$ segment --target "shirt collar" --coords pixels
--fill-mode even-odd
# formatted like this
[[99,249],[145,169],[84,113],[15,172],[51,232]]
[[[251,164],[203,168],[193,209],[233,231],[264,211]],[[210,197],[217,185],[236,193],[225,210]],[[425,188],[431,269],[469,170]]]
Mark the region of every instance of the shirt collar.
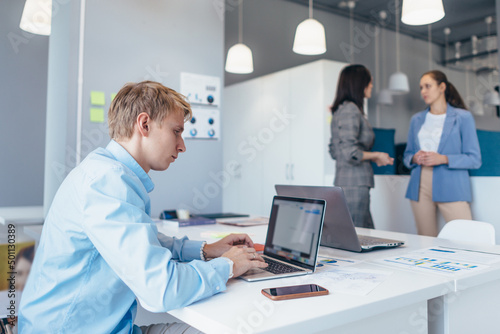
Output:
[[154,184],[149,176],[131,155],[119,144],[115,141],[111,140],[106,148],[116,159],[118,161],[122,163],[135,173],[142,183],[148,193],[154,189]]

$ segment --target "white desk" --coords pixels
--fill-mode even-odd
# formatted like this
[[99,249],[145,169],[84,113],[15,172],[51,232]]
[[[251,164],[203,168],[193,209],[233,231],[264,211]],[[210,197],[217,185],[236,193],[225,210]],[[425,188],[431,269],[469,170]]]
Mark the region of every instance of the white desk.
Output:
[[21,206],[17,207],[0,207],[0,224],[5,225],[12,223],[19,225],[25,225],[42,224],[44,220],[43,206]]
[[[473,332],[492,333],[497,331],[495,312],[500,308],[500,264],[493,265],[489,268],[466,276],[454,277],[424,273],[412,270],[380,265],[375,260],[407,253],[414,250],[440,245],[445,246],[458,246],[453,242],[434,238],[390,232],[359,229],[361,233],[406,240],[406,246],[394,249],[359,254],[330,248],[321,248],[320,254],[362,260],[355,268],[385,270],[393,273],[388,279],[366,296],[356,296],[332,292],[327,296],[277,302],[273,302],[261,295],[260,289],[301,283],[301,278],[278,279],[251,283],[236,279],[230,281],[225,292],[187,307],[169,312],[173,316],[207,333],[333,333],[359,333],[363,332],[382,333],[388,331],[392,333],[469,333]],[[210,234],[218,232],[246,232],[257,242],[264,243],[266,226],[242,228],[217,225],[181,228],[175,231],[158,227],[161,232],[177,236],[187,235],[192,239],[204,239],[211,242]],[[478,248],[500,253],[500,246]],[[481,305],[487,305],[487,310]]]
[[[354,266],[361,269],[390,271],[392,275],[365,297],[332,292],[326,296],[276,302],[271,301],[260,293],[262,288],[299,284],[306,278],[313,278],[315,274],[295,278],[277,279],[251,283],[237,279],[229,280],[226,291],[184,308],[168,312],[173,316],[207,333],[329,333],[354,334],[367,332],[372,333],[437,333],[441,334],[498,333],[497,313],[500,308],[500,264],[495,264],[486,269],[468,275],[453,277],[419,272],[415,270],[403,269],[388,265],[381,265],[376,261],[380,259],[405,254],[411,251],[436,246],[463,247],[491,252],[500,253],[500,246],[488,246],[466,245],[445,240],[402,233],[357,229],[364,234],[404,240],[406,245],[399,248],[362,253],[356,253],[321,247],[320,254],[364,261]],[[214,241],[224,232],[248,233],[255,242],[264,243],[267,226],[237,227],[217,224],[211,225],[177,228],[166,228],[159,224],[159,231],[168,235],[180,237],[186,235],[192,239]],[[163,321],[172,321],[165,313]],[[40,233],[41,228],[36,228],[32,233]]]

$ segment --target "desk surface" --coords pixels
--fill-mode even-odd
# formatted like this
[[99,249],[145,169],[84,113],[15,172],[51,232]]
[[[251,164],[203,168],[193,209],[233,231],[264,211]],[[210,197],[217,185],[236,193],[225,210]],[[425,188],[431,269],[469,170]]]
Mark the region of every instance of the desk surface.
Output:
[[[297,277],[254,282],[233,279],[228,282],[226,291],[186,307],[168,312],[173,316],[207,333],[295,333],[332,332],[332,326],[338,333],[385,332],[389,322],[394,332],[417,333],[469,333],[467,325],[473,324],[477,330],[477,322],[468,321],[484,314],[481,320],[482,329],[496,328],[494,312],[500,308],[500,263],[496,263],[483,270],[459,276],[440,275],[380,264],[380,259],[403,255],[415,250],[438,246],[463,248],[500,254],[500,246],[490,246],[459,243],[447,240],[395,232],[361,229],[357,230],[361,234],[404,240],[406,244],[402,247],[365,253],[356,253],[335,249],[321,247],[319,255],[352,259],[359,262],[351,268],[392,273],[384,281],[368,294],[361,296],[343,293],[331,289],[328,296],[274,302],[263,296],[260,291],[264,288],[309,283],[314,283],[315,274]],[[187,235],[190,239],[214,242],[227,233],[247,233],[255,242],[264,243],[267,226],[238,227],[218,224],[177,228],[158,223],[158,230],[167,235],[180,237]],[[437,302],[440,307],[439,319],[435,321],[441,328],[437,332],[428,318],[428,303]],[[42,225],[24,228],[32,229],[34,234],[40,234]]]
[[[336,328],[351,328],[354,322],[358,327],[365,325],[360,320],[377,318],[386,319],[380,315],[390,316],[405,307],[413,307],[405,317],[406,324],[410,315],[427,308],[427,301],[457,291],[460,287],[465,288],[495,280],[500,278],[500,264],[493,265],[488,268],[473,274],[457,277],[432,274],[377,263],[376,260],[405,254],[414,250],[438,246],[464,246],[448,240],[385,231],[358,229],[359,233],[382,237],[404,240],[407,244],[402,247],[365,253],[356,253],[335,249],[321,247],[320,255],[354,259],[360,261],[355,267],[364,270],[380,270],[392,273],[385,281],[367,295],[363,296],[350,295],[332,291],[326,296],[276,302],[272,302],[260,293],[262,288],[309,283],[314,283],[314,274],[293,278],[277,279],[251,283],[237,279],[229,280],[226,291],[188,307],[168,312],[177,318],[207,333],[228,333],[249,332],[268,333],[315,332],[328,331],[334,323]],[[255,242],[264,243],[267,226],[258,226],[242,228],[219,225],[180,228],[173,230],[159,226],[159,231],[170,235],[181,236],[186,235],[192,239],[215,241],[225,232],[248,233]],[[500,253],[500,246],[489,246],[467,245],[467,248],[473,248]]]
[[0,224],[5,225],[11,223],[27,225],[36,224],[42,224],[44,220],[44,213],[43,206],[19,206],[17,207],[0,207]]

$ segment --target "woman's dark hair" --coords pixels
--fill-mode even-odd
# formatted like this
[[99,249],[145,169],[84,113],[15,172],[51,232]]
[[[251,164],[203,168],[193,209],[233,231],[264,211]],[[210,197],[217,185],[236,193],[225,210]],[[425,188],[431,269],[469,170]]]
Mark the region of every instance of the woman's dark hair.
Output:
[[445,92],[445,98],[447,103],[456,108],[467,109],[466,105],[455,87],[449,82],[446,76],[443,72],[437,70],[433,70],[425,73],[421,76],[429,75],[437,82],[438,86],[442,83],[445,83],[446,87]]
[[352,102],[359,108],[360,112],[363,110],[363,106],[365,90],[370,83],[372,79],[370,72],[364,65],[349,65],[344,68],[341,73],[339,78],[335,100],[331,108],[333,114],[343,102],[348,101]]

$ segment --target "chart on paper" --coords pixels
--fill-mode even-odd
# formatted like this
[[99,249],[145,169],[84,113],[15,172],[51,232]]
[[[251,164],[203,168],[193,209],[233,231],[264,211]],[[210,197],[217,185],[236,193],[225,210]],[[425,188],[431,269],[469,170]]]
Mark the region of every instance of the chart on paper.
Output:
[[462,249],[454,249],[442,247],[434,247],[420,250],[396,257],[387,258],[378,261],[383,263],[436,272],[446,274],[461,274],[481,270],[489,267],[490,264],[500,261],[500,254],[494,254]]

